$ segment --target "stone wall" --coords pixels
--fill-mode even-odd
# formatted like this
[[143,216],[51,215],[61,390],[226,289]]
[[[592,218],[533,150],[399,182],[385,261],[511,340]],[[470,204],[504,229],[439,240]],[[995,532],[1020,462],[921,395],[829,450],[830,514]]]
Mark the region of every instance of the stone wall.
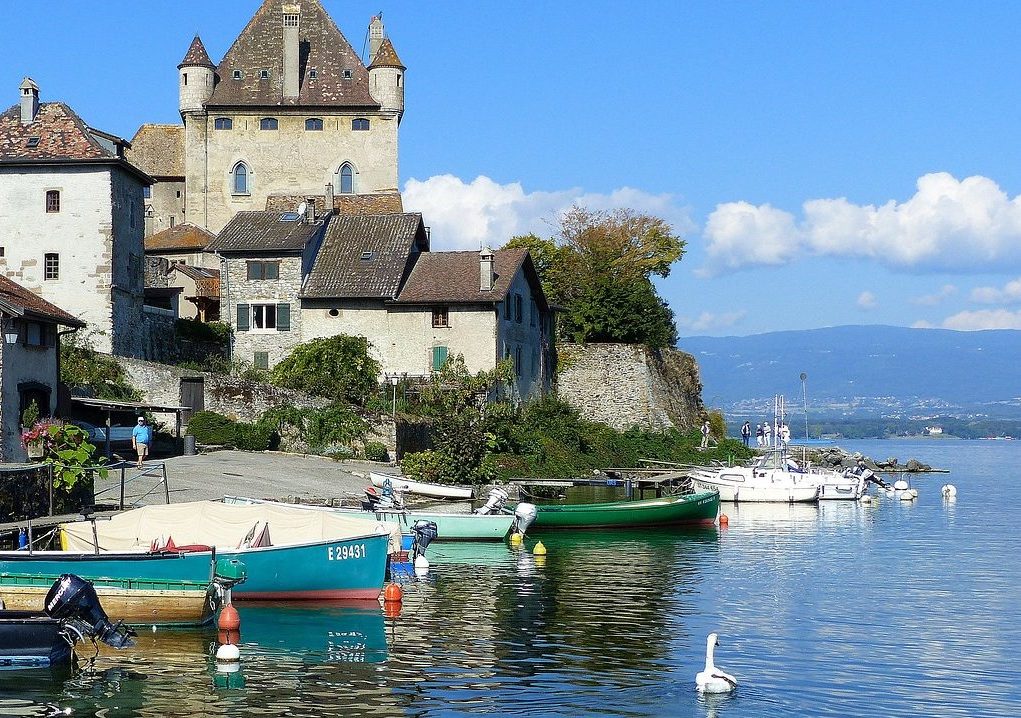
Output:
[[697,425],[705,409],[701,397],[702,388],[696,362],[692,356],[675,349],[652,350],[642,345],[616,344],[599,344],[579,345],[563,344],[558,347],[561,368],[557,386],[558,395],[576,407],[586,419],[607,424],[622,431],[635,425],[644,428],[662,430],[672,427],[687,431]]
[[[274,261],[279,260],[278,279],[262,280],[248,280],[248,262],[260,259],[259,257],[232,256],[222,264],[226,267],[226,274],[221,282],[221,317],[229,322],[234,332],[233,358],[254,365],[256,352],[265,352],[268,356],[268,367],[271,368],[288,356],[302,340],[302,315],[297,298],[301,292],[303,276],[301,256],[283,256],[266,259]],[[256,328],[252,312],[252,305],[270,305],[289,304],[289,328],[283,332],[276,329],[262,330]],[[237,313],[239,304],[248,305],[249,330],[237,331]]]

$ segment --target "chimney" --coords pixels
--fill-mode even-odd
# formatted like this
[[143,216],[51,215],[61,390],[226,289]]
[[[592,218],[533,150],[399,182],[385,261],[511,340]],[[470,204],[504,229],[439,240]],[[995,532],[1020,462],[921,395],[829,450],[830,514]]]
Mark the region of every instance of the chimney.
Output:
[[488,292],[493,290],[495,280],[494,263],[494,254],[490,248],[483,246],[480,252],[480,291]]
[[283,18],[283,94],[284,99],[299,97],[299,30],[300,8],[299,4],[284,4],[282,8]]
[[335,210],[334,199],[334,187],[332,183],[327,183],[325,186],[325,205],[324,212],[329,213],[333,212]]
[[369,26],[368,59],[365,64],[367,65],[372,63],[385,37],[384,28],[382,20],[382,12],[378,15],[373,17]]
[[38,114],[39,106],[39,87],[29,78],[26,76],[20,86],[20,101],[21,121],[23,125],[28,125],[35,121]]

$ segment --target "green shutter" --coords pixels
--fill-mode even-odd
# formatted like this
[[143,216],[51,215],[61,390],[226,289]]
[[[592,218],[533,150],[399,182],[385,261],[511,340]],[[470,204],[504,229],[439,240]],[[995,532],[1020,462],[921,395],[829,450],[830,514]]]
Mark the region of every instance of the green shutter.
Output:
[[282,303],[277,304],[276,321],[276,325],[277,331],[290,331],[290,320],[289,313],[290,307],[289,303]]
[[259,275],[259,270],[260,268],[259,263],[250,261],[247,264],[247,280],[253,280],[262,279]]
[[237,331],[248,331],[250,326],[250,304],[237,304]]
[[433,371],[439,371],[443,367],[447,360],[448,356],[448,348],[445,346],[435,346],[432,351],[432,367]]
[[270,280],[275,280],[279,278],[279,263],[275,262],[269,262],[264,265],[264,271],[265,279]]

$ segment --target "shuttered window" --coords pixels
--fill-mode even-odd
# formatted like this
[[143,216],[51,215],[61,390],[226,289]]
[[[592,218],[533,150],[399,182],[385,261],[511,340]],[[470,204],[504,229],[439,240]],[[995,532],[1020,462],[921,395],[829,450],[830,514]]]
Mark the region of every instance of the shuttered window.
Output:
[[276,327],[277,331],[290,331],[289,311],[290,307],[289,303],[281,303],[276,305]]
[[237,331],[249,331],[250,325],[250,304],[237,304]]
[[439,371],[443,367],[447,360],[448,356],[448,347],[444,346],[437,346],[432,348],[432,371]]

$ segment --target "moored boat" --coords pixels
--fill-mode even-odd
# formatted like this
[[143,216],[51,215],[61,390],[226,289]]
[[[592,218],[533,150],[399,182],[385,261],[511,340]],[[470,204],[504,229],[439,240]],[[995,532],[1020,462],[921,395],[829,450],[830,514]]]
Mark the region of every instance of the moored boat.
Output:
[[414,481],[403,477],[374,472],[370,472],[369,476],[372,484],[383,489],[389,483],[395,491],[404,492],[437,498],[450,499],[471,499],[473,495],[473,488]]
[[684,495],[641,500],[630,500],[593,504],[536,505],[536,517],[529,531],[550,529],[635,528],[676,525],[710,525],[714,523],[718,514],[720,497],[718,492],[713,490]]
[[146,551],[155,542],[202,548],[216,547],[218,557],[238,559],[246,565],[247,581],[233,590],[235,600],[376,599],[383,585],[388,554],[400,550],[400,533],[392,524],[282,506],[238,506],[209,500],[168,505],[149,506],[122,513],[94,526],[80,522],[60,526],[64,548],[86,552],[94,549],[94,533],[101,551]]
[[695,490],[714,490],[719,492],[720,500],[730,502],[804,503],[818,502],[819,488],[817,484],[804,481],[798,476],[781,470],[764,472],[756,470],[755,467],[727,467],[716,470],[704,469],[693,469],[688,474]]

